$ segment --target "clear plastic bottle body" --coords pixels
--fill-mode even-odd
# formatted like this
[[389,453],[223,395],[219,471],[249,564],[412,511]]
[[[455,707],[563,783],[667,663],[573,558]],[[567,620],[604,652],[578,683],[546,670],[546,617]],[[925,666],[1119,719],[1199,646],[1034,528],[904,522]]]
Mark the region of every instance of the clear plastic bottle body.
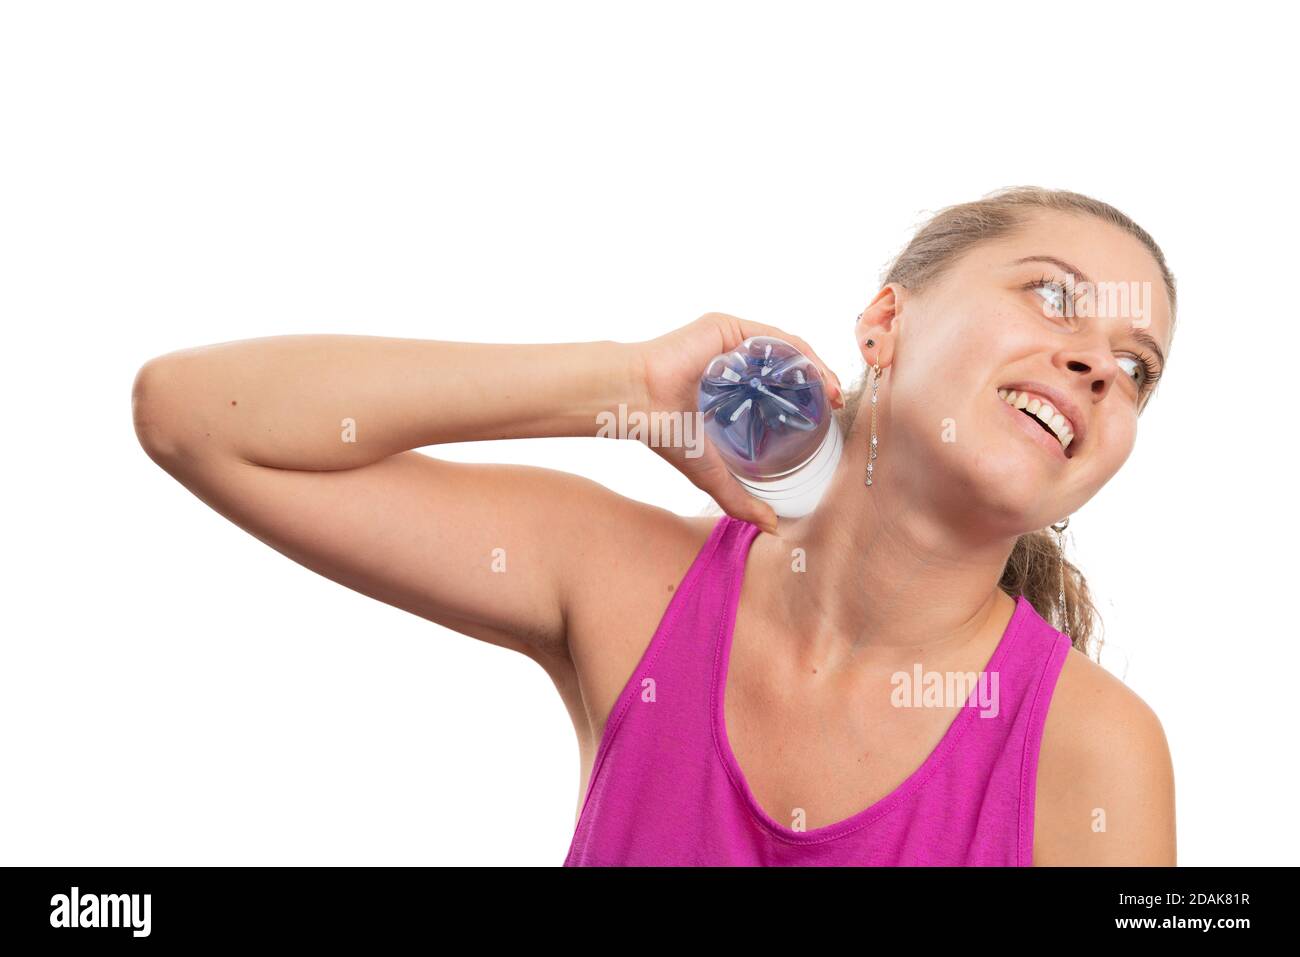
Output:
[[813,510],[829,484],[842,450],[842,438],[817,365],[786,341],[771,337],[750,337],[735,350],[715,357],[706,368],[699,382],[698,404],[706,436],[713,443],[733,474],[753,495],[769,502],[778,516],[797,517]]

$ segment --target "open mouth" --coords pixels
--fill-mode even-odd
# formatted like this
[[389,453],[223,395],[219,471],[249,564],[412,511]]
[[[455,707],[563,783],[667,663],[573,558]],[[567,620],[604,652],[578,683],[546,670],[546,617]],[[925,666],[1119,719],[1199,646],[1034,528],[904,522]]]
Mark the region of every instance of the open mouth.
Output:
[[1070,446],[1074,439],[1074,432],[1069,420],[1059,412],[1044,398],[1027,391],[999,389],[998,397],[1012,407],[1019,410],[1031,418],[1046,432],[1058,441],[1066,457],[1071,458]]

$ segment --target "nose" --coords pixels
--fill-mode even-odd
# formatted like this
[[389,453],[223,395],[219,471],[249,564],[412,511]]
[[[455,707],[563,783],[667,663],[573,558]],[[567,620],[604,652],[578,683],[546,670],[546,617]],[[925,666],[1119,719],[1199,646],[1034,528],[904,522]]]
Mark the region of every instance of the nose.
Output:
[[1092,348],[1075,350],[1060,357],[1061,362],[1072,381],[1085,387],[1094,402],[1102,400],[1110,390],[1121,371],[1115,358],[1108,349]]

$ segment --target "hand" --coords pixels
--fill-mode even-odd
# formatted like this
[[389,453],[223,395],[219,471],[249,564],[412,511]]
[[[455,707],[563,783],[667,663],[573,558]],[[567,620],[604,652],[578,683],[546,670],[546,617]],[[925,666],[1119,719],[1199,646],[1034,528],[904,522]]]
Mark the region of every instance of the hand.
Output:
[[[840,380],[805,341],[778,328],[711,311],[682,328],[634,345],[644,370],[639,408],[649,413],[680,412],[684,416],[696,416],[699,379],[708,363],[716,356],[734,350],[749,337],[768,336],[784,339],[817,364],[827,385],[828,398],[836,409],[844,406]],[[685,447],[651,446],[652,450],[684,474],[695,486],[708,493],[729,516],[755,524],[775,535],[778,519],[771,506],[749,494],[730,472],[716,448],[701,435],[704,454],[688,458]]]

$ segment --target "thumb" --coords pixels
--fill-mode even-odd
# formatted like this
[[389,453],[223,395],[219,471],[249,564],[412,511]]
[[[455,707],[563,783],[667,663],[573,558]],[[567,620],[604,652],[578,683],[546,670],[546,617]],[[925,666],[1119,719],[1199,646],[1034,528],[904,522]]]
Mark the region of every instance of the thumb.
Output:
[[770,534],[777,534],[777,517],[771,506],[752,495],[728,472],[724,471],[720,481],[713,483],[712,487],[706,489],[725,512],[735,518],[752,523]]

